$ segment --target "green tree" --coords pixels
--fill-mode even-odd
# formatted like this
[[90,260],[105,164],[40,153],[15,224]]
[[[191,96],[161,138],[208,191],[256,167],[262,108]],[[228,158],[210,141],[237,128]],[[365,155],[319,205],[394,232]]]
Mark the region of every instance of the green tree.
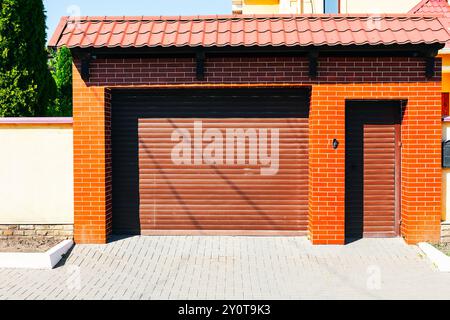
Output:
[[46,114],[49,116],[72,116],[72,58],[70,50],[66,47],[63,47],[58,50],[52,52],[52,58],[50,62],[51,73],[56,84],[56,98],[48,106]]
[[0,0],[0,116],[44,116],[49,101],[53,100],[56,88],[47,63],[45,13],[42,0]]

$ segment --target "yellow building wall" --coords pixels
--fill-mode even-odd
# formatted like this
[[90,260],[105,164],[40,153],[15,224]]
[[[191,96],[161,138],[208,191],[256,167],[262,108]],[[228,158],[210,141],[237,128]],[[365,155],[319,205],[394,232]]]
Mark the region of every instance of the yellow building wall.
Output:
[[244,0],[243,5],[243,14],[276,14],[280,13],[280,11],[279,0]]
[[443,92],[450,92],[450,74],[448,73],[443,73],[442,78],[442,86]]
[[1,152],[0,161],[0,224],[73,224],[73,137],[71,125],[10,125],[0,124],[0,148]]
[[[450,169],[443,169],[442,190],[442,220],[450,222]],[[443,126],[443,141],[450,140],[450,123],[444,121]]]
[[[406,13],[419,3],[420,0],[398,0],[394,1],[390,0],[379,0],[375,1],[361,0],[341,0],[341,4],[340,13]],[[300,0],[243,0],[243,14],[267,14],[290,13],[294,13],[301,14],[301,9]],[[323,0],[303,0],[303,13],[308,14],[322,14],[324,11]]]
[[450,54],[442,53],[438,56],[442,58],[442,64],[443,68],[442,81],[443,92],[450,92]]

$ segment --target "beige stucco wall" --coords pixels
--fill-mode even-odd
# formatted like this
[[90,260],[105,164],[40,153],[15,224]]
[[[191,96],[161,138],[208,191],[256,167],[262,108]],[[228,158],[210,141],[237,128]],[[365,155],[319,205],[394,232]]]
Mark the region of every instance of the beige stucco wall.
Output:
[[[414,7],[421,0],[398,0],[394,1],[390,0],[379,0],[375,1],[361,0],[341,0],[341,13],[406,13]],[[300,0],[243,0],[243,14],[256,14],[301,13]],[[319,14],[323,13],[323,0],[304,0],[303,10],[305,14],[312,13]]]
[[[445,222],[446,221],[450,222],[450,169],[443,169],[442,193],[442,218]],[[443,127],[443,140],[445,141],[450,140],[450,122],[444,122]]]
[[71,125],[0,125],[0,224],[73,224],[73,138]]

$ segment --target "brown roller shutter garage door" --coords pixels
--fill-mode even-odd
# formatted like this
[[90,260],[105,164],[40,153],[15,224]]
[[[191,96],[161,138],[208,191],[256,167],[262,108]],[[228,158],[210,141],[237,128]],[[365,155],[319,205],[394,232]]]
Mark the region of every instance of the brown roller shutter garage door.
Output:
[[204,233],[257,234],[263,232],[281,232],[305,233],[307,229],[308,211],[308,124],[310,91],[305,89],[264,89],[159,90],[145,91],[141,90],[117,91],[113,93],[112,114],[113,158],[113,229],[116,234],[165,234]]

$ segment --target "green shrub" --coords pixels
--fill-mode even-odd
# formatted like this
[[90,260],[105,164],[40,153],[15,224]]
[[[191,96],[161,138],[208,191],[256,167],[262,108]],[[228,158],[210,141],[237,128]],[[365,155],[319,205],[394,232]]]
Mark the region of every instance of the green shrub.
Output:
[[45,13],[42,0],[0,0],[0,103],[0,116],[45,116],[47,106],[54,98],[56,87],[47,65]]
[[53,52],[50,62],[51,73],[56,84],[56,98],[49,104],[46,112],[48,116],[72,116],[72,58],[70,50],[65,47],[63,47],[58,50]]

